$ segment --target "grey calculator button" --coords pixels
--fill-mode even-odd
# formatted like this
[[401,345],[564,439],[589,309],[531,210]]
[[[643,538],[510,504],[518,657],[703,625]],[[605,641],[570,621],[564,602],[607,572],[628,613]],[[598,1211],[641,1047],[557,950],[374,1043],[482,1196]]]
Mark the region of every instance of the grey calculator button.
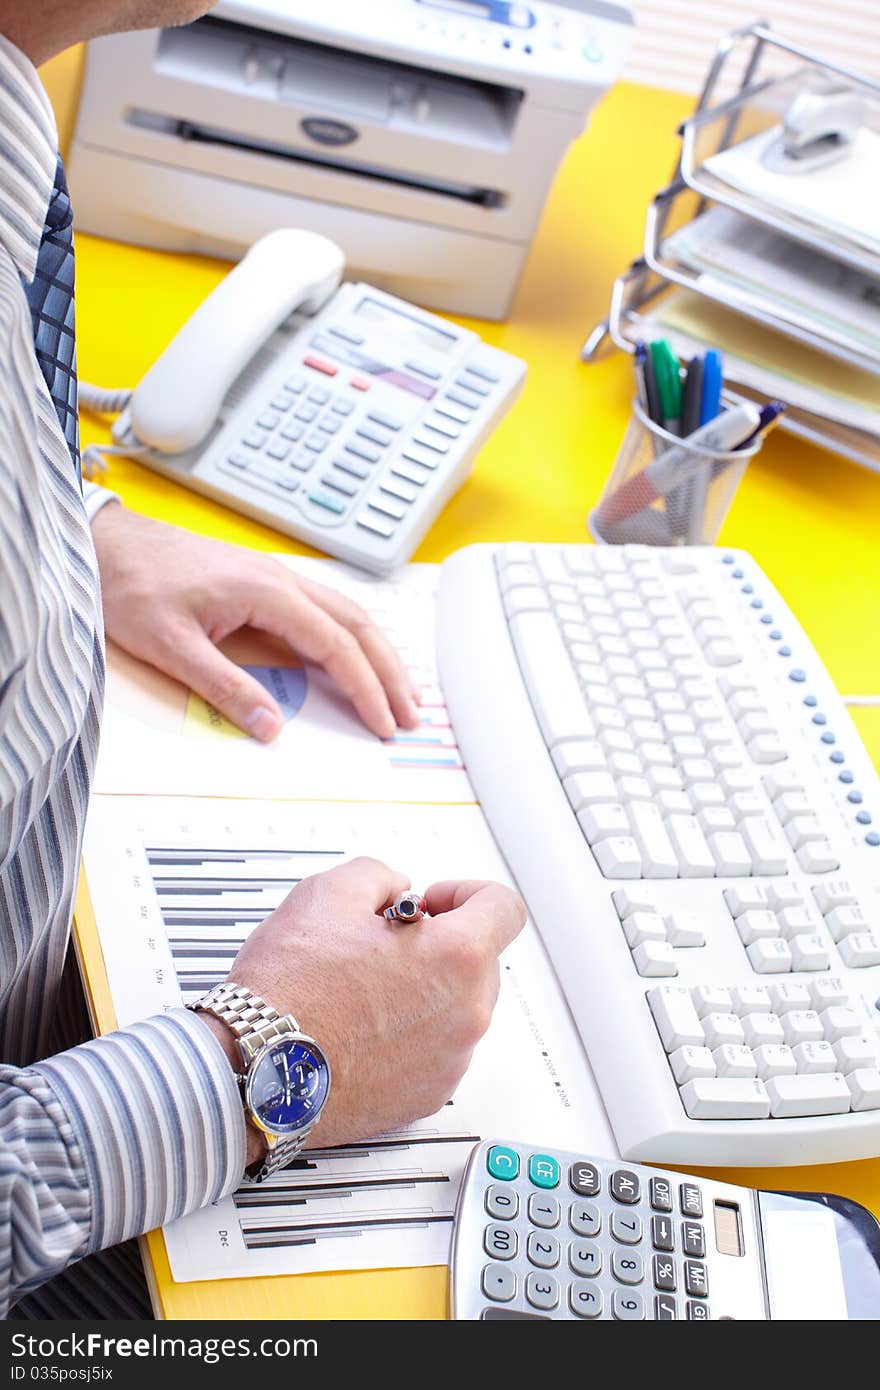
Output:
[[273,441],[268,447],[265,454],[270,458],[282,461],[286,458],[290,451],[291,445],[283,440],[279,439]]
[[686,1260],[684,1264],[685,1289],[688,1296],[701,1298],[708,1296],[708,1277],[705,1264],[696,1260]]
[[489,392],[489,387],[476,377],[466,375],[456,378],[456,386],[473,392],[482,397],[488,396]]
[[317,424],[317,428],[327,434],[332,435],[337,433],[341,426],[341,420],[330,415],[325,415]]
[[331,409],[341,416],[348,416],[354,410],[354,403],[346,398],[339,397],[332,402]]
[[570,1243],[568,1252],[570,1269],[578,1276],[592,1278],[599,1274],[602,1268],[602,1252],[599,1246],[587,1241],[579,1241]]
[[440,415],[436,415],[423,421],[421,426],[428,431],[433,431],[450,439],[454,440],[460,438],[461,430],[458,425]]
[[655,1250],[668,1253],[675,1250],[674,1227],[671,1218],[661,1215],[654,1215],[651,1222],[651,1229],[652,1245]]
[[261,448],[266,438],[266,434],[258,430],[250,430],[243,436],[242,443],[249,448],[257,450]]
[[528,1211],[529,1220],[533,1225],[543,1229],[552,1229],[559,1225],[560,1217],[560,1205],[557,1199],[551,1196],[537,1193],[533,1193],[529,1198]]
[[295,398],[291,393],[282,391],[272,398],[271,405],[277,410],[283,413],[290,409],[294,402]]
[[709,1305],[706,1303],[688,1302],[686,1308],[686,1315],[688,1320],[711,1320],[710,1317]]
[[375,463],[381,458],[381,451],[367,444],[354,439],[350,439],[345,446],[346,451],[370,463]]
[[682,1239],[684,1255],[702,1259],[705,1255],[705,1239],[704,1228],[697,1222],[682,1222]]
[[322,475],[320,480],[322,484],[350,498],[356,496],[359,490],[358,484],[339,472]]
[[472,417],[470,411],[452,403],[448,398],[443,398],[441,401],[436,403],[434,408],[437,414],[448,418],[462,425],[468,424]]
[[616,1170],[612,1173],[609,1186],[611,1194],[616,1201],[626,1204],[633,1204],[639,1202],[640,1192],[640,1182],[637,1174],[628,1170]]
[[668,1179],[660,1177],[651,1177],[649,1186],[650,1204],[654,1211],[665,1212],[672,1212],[673,1206],[671,1184]]
[[390,522],[386,523],[374,514],[362,513],[355,523],[360,527],[384,539],[390,539],[394,532],[394,527]]
[[676,1286],[675,1259],[665,1255],[654,1255],[652,1263],[654,1287],[661,1292],[675,1292]]
[[540,1268],[545,1269],[555,1268],[559,1264],[560,1256],[559,1242],[554,1236],[542,1231],[538,1232],[532,1231],[527,1238],[527,1256],[530,1262]]
[[508,1302],[514,1298],[516,1291],[516,1276],[512,1269],[498,1264],[490,1263],[483,1268],[481,1282],[483,1292],[486,1297],[498,1302]]
[[603,1309],[603,1296],[601,1288],[593,1284],[580,1280],[574,1280],[569,1287],[569,1305],[573,1313],[578,1316],[592,1319],[601,1317]]
[[418,493],[417,489],[411,486],[407,482],[395,477],[389,477],[380,484],[380,490],[404,502],[411,503],[417,499]]
[[308,401],[321,406],[325,405],[331,399],[331,393],[324,388],[319,387],[311,390],[308,394]]
[[594,1164],[584,1161],[572,1163],[569,1170],[569,1184],[572,1190],[580,1196],[591,1197],[598,1195],[601,1184],[601,1180],[599,1170]]
[[376,410],[371,410],[365,417],[370,421],[393,431],[398,431],[402,426],[402,421],[397,418]]
[[256,419],[255,423],[259,428],[270,431],[274,430],[280,422],[281,418],[277,411],[271,410],[266,410]]
[[479,398],[459,390],[449,390],[446,394],[448,399],[459,405],[467,407],[471,410],[475,410],[481,403]]
[[341,457],[334,460],[334,466],[355,477],[360,480],[364,480],[369,477],[369,470],[354,461],[354,459],[346,459]]
[[318,407],[307,402],[303,402],[295,412],[295,417],[307,423],[314,421],[318,414]]
[[385,431],[374,425],[363,423],[358,426],[356,431],[356,435],[369,441],[383,448],[387,447],[392,442],[393,436]]
[[422,468],[432,471],[437,468],[439,460],[436,455],[413,443],[401,450],[401,457],[407,461],[415,464]]
[[500,379],[499,375],[484,366],[470,364],[465,368],[466,372],[492,384],[498,383]]
[[654,1312],[655,1320],[677,1320],[677,1309],[676,1300],[668,1295],[659,1294],[655,1296],[654,1305]]
[[610,1229],[613,1238],[620,1243],[630,1245],[639,1244],[643,1233],[641,1218],[636,1213],[620,1210],[613,1210],[611,1216]]
[[583,1201],[572,1203],[569,1213],[569,1223],[573,1231],[580,1236],[591,1237],[598,1235],[601,1229],[601,1214],[597,1205],[591,1202]]
[[612,1312],[615,1319],[620,1320],[645,1320],[645,1305],[641,1294],[635,1290],[614,1288],[612,1295]]
[[414,467],[408,467],[403,464],[397,464],[392,467],[392,473],[408,482],[413,483],[420,487],[427,481],[427,476],[422,476],[414,471]]
[[644,1261],[638,1252],[617,1249],[613,1249],[611,1255],[611,1266],[613,1275],[619,1282],[627,1284],[637,1284],[643,1281],[645,1273]]
[[286,440],[295,441],[299,440],[303,435],[305,426],[293,420],[291,420],[284,425],[280,432],[281,437]]
[[406,504],[389,497],[384,496],[380,493],[376,493],[370,500],[368,504],[369,508],[396,521],[402,520],[405,516],[408,509]]
[[442,455],[448,454],[451,446],[450,441],[440,434],[423,433],[425,434],[416,434],[412,436],[412,442],[422,448],[431,450]]
[[534,1307],[544,1310],[550,1310],[556,1307],[559,1301],[559,1285],[554,1276],[546,1273],[538,1274],[531,1271],[526,1278],[525,1290],[527,1301]]
[[312,433],[305,438],[303,447],[315,453],[321,453],[327,446],[330,440],[318,433]]
[[304,390],[306,383],[304,377],[299,376],[295,376],[284,382],[285,389],[294,394],[299,394]]
[[515,1229],[505,1225],[495,1225],[491,1224],[486,1227],[484,1234],[484,1249],[491,1258],[503,1260],[512,1260],[516,1256],[518,1249],[518,1237]]
[[316,456],[303,452],[297,452],[290,461],[291,466],[301,472],[305,472],[312,468],[316,460]]
[[493,1184],[487,1188],[485,1196],[485,1207],[489,1216],[496,1220],[509,1220],[516,1217],[519,1207],[519,1197],[515,1189],[506,1184]]
[[443,373],[427,364],[411,360],[404,361],[404,366],[408,369],[414,371],[430,380],[438,380],[442,378]]
[[347,329],[343,329],[337,326],[330,326],[328,330],[330,334],[342,340],[355,346],[363,345],[365,340],[363,336],[351,331]]
[[682,1215],[689,1217],[701,1218],[703,1214],[703,1207],[701,1190],[693,1184],[682,1183],[680,1187],[680,1207]]

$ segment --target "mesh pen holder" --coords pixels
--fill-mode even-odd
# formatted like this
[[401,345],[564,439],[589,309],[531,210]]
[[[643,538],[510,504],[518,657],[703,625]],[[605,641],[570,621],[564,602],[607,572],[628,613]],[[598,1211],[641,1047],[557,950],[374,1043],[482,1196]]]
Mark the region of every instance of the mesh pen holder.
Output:
[[713,544],[748,463],[761,448],[761,436],[748,446],[730,451],[720,451],[672,434],[649,418],[638,400],[632,401],[633,414],[601,499],[588,517],[588,529],[597,542],[611,544],[684,545]]

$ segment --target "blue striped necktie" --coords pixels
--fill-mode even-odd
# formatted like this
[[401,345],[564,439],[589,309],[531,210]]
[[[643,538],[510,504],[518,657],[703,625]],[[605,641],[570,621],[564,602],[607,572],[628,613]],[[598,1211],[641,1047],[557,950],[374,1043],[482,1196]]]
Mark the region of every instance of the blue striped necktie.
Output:
[[37,259],[34,280],[24,288],[32,316],[36,356],[47,385],[81,485],[77,399],[76,353],[74,309],[74,256],[71,207],[62,161],[59,155],[56,170],[55,181],[47,212]]

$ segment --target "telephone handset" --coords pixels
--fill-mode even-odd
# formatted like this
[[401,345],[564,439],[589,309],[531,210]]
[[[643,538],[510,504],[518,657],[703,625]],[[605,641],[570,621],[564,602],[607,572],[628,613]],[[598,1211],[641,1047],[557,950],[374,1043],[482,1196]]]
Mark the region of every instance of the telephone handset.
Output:
[[155,470],[323,550],[379,574],[407,560],[432,521],[470,471],[474,455],[518,393],[526,371],[522,360],[484,344],[477,334],[369,286],[342,282],[343,252],[327,238],[304,230],[280,229],[262,238],[199,307],[138,385],[112,430],[115,444]]

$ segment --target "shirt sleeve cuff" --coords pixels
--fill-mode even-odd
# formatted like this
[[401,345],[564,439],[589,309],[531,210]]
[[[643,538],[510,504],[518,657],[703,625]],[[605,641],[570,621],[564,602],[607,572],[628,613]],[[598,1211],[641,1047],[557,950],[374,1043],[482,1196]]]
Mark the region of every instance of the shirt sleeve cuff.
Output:
[[211,1030],[189,1010],[177,1009],[76,1047],[30,1069],[46,1078],[69,1116],[84,1162],[91,1198],[91,1221],[86,1254],[145,1232],[228,1195],[243,1179],[246,1156],[246,1133],[243,1107],[230,1062]]
[[110,502],[120,500],[117,494],[99,485],[83,479],[83,499],[88,520],[91,525],[99,511]]

